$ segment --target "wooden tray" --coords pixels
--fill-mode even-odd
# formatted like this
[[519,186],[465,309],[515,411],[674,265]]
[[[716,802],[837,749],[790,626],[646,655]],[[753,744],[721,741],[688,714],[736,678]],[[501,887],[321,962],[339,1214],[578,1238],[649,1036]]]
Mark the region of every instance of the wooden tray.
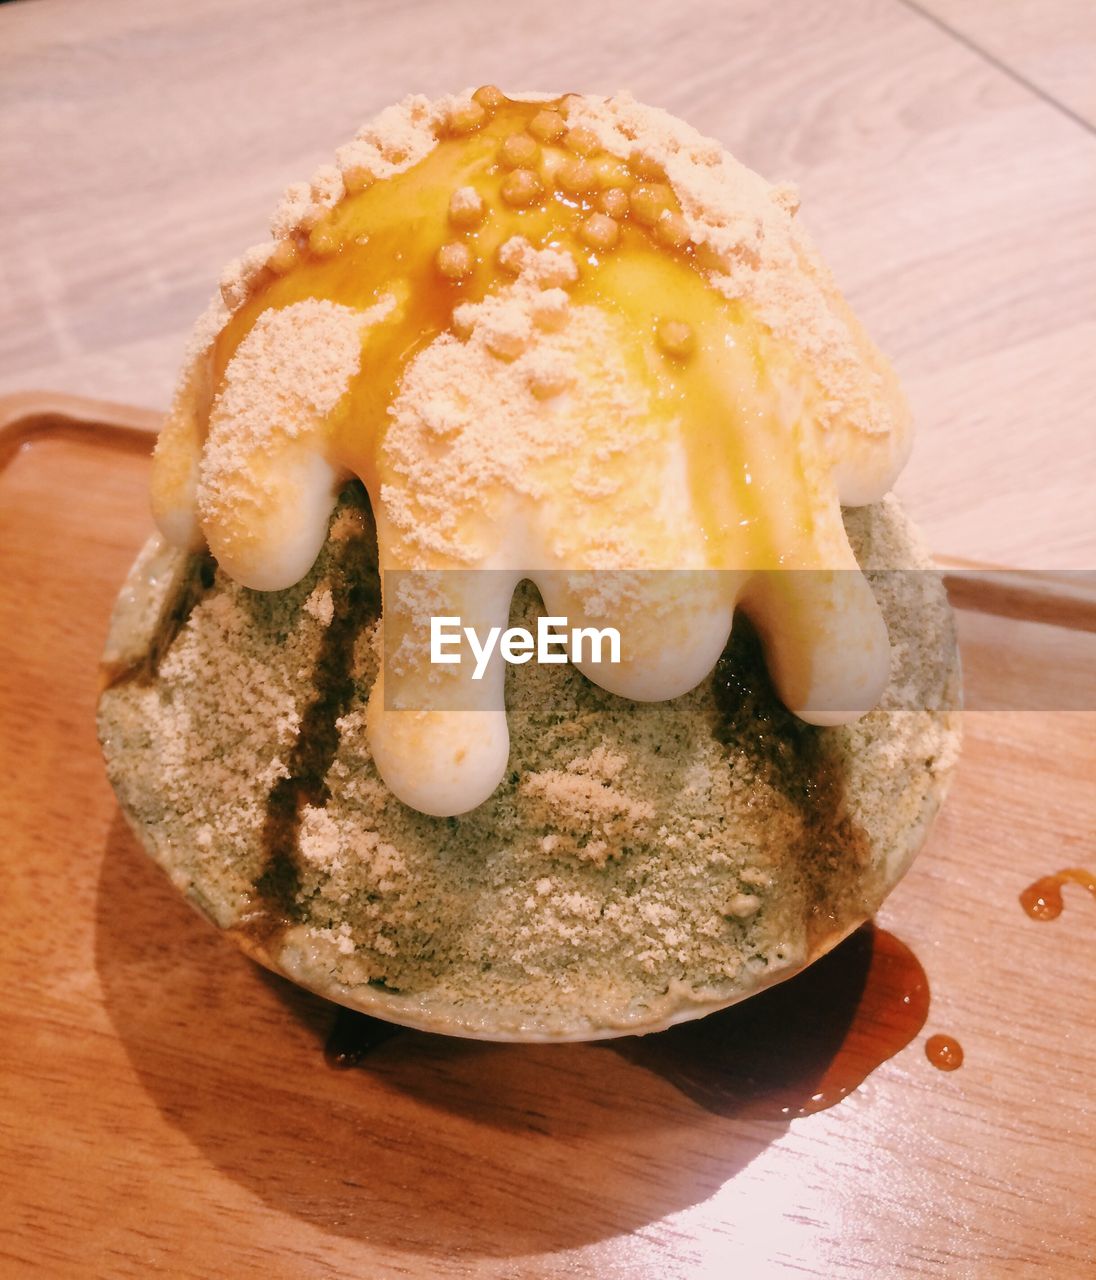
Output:
[[[324,1066],[333,1008],[258,970],[187,908],[127,833],[103,774],[93,728],[97,660],[113,595],[150,525],[145,500],[153,414],[60,397],[18,397],[0,410],[0,674],[4,1038],[0,1047],[0,1274],[6,1276],[350,1277],[425,1276],[757,1277],[784,1269],[823,1276],[1081,1276],[1096,1256],[1096,904],[1072,888],[1057,922],[1029,921],[1016,898],[1027,883],[1062,866],[1096,864],[1096,717],[1081,711],[970,712],[961,775],[929,845],[869,933],[857,934],[821,975],[665,1036],[607,1046],[498,1047],[399,1033],[350,1072]],[[1012,641],[1040,623],[999,621],[988,631],[963,610],[968,677],[988,690],[1009,667],[1063,690],[1061,674],[1017,660]],[[966,1049],[963,1068],[945,1075],[926,1060],[925,1038],[952,1032]]]

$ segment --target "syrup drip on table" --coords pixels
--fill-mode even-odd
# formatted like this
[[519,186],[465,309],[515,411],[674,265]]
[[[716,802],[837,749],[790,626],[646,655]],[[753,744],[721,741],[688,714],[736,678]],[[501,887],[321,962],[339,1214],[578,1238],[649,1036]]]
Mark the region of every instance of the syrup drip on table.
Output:
[[339,1008],[325,1046],[324,1054],[327,1065],[335,1070],[346,1070],[357,1066],[368,1053],[402,1031],[403,1027],[345,1008]]
[[[708,1111],[721,1115],[782,1121],[831,1108],[858,1087],[870,1073],[910,1043],[923,1027],[930,1002],[925,972],[909,948],[892,934],[868,924],[799,975],[730,1008],[653,1035],[623,1038],[598,1045],[660,1076]],[[401,1029],[354,1011],[339,1009],[324,1055],[331,1066],[346,1067],[359,1064],[371,1050]],[[517,1047],[499,1048],[499,1052],[521,1052]]]
[[1068,883],[1076,884],[1096,898],[1096,875],[1082,868],[1068,868],[1057,873],[1040,878],[1027,887],[1018,897],[1024,911],[1032,920],[1047,921],[1057,918],[1063,910],[1063,886]]
[[942,1071],[952,1071],[957,1069],[962,1065],[964,1058],[963,1048],[953,1036],[942,1034],[935,1034],[928,1039],[925,1046],[926,1057],[933,1066]]

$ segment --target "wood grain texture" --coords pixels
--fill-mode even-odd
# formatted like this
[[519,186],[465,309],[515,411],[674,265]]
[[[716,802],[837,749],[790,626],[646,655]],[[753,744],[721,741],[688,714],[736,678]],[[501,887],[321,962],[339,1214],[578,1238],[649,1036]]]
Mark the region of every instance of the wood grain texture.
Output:
[[0,397],[0,469],[6,467],[16,453],[43,435],[73,437],[81,440],[88,439],[146,454],[159,429],[162,415],[155,411],[62,393],[22,392]]
[[[285,183],[308,176],[366,116],[412,89],[434,94],[493,79],[507,86],[631,91],[683,115],[769,177],[799,180],[808,222],[861,316],[900,370],[913,403],[921,434],[900,490],[937,550],[1015,567],[1090,567],[1096,560],[1091,497],[1096,487],[1096,225],[1096,138],[1017,81],[900,0],[737,0],[608,1],[580,9],[533,0],[416,0],[195,0],[187,5],[101,0],[94,5],[39,0],[0,8],[0,216],[16,252],[5,255],[0,296],[0,391],[46,386],[148,405],[165,406],[186,336],[225,262],[265,234],[266,219]],[[1054,10],[1083,20],[1091,5],[1056,0]]]
[[[4,1036],[0,1040],[0,1273],[6,1277],[293,1277],[574,1277],[670,1280],[793,1273],[828,1277],[1079,1277],[1096,1252],[1096,1129],[1091,1084],[1096,1066],[1096,912],[1081,890],[1068,890],[1065,914],[1050,925],[1027,920],[1016,894],[1044,872],[1096,860],[1096,738],[1093,715],[1035,710],[970,714],[959,781],[926,849],[879,919],[915,950],[933,992],[925,1029],[834,1109],[791,1121],[744,1119],[734,1107],[703,1105],[660,1074],[610,1047],[490,1046],[403,1033],[354,1073],[328,1071],[321,1055],[332,1008],[255,968],[184,905],[125,828],[105,779],[94,736],[95,665],[114,593],[147,530],[147,458],[127,436],[40,432],[0,473],[0,826],[4,875],[0,919]],[[973,615],[981,626],[964,661],[993,677],[1012,651],[1014,622]],[[928,1064],[923,1041],[937,1030],[959,1036],[967,1062],[948,1076]],[[1039,706],[1039,668],[1028,669],[1031,706]]]
[[933,16],[951,32],[972,43],[1092,127],[1096,129],[1096,6],[1073,0],[910,0],[911,5]]
[[953,608],[968,609],[997,616],[1037,622],[1060,628],[1089,632],[1096,632],[1096,571],[1051,573],[1027,571],[996,571],[984,566],[969,565],[963,568],[946,566],[945,582]]

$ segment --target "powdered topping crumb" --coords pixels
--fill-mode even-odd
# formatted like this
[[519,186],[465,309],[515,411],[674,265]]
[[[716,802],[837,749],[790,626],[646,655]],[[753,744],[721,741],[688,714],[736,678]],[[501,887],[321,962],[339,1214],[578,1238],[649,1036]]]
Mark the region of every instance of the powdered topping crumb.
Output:
[[600,865],[619,856],[624,848],[647,835],[656,810],[649,800],[630,795],[619,781],[627,763],[626,757],[602,743],[586,755],[574,758],[565,768],[529,772],[521,782],[520,793],[544,823],[557,829],[541,838],[540,847],[544,853],[569,856]]
[[336,151],[336,164],[320,167],[309,183],[294,184],[287,189],[271,223],[272,236],[280,238],[314,225],[324,213],[335,206],[346,192],[348,176],[352,187],[365,173],[372,180],[389,178],[412,167],[436,145],[436,127],[445,115],[448,100],[434,103],[421,95],[413,95],[383,111],[359,130],[355,139]]
[[[887,637],[871,592],[855,572],[841,575],[840,607],[803,587],[780,593],[762,571],[776,567],[856,570],[839,508],[878,500],[903,462],[904,415],[887,366],[867,341],[794,221],[796,193],[771,186],[684,124],[627,96],[516,101],[491,86],[437,103],[415,96],[379,115],[310,180],[289,189],[272,225],[278,244],[249,250],[221,279],[222,308],[232,314],[210,354],[194,361],[158,452],[153,504],[168,537],[192,545],[198,523],[222,569],[250,588],[277,591],[300,581],[320,554],[340,483],[356,474],[369,488],[383,569],[430,570],[470,567],[536,575],[553,570],[733,569],[713,594],[683,582],[670,594],[646,581],[614,594],[632,608],[625,627],[630,655],[605,686],[626,697],[656,701],[680,696],[707,674],[745,592],[768,645],[785,642],[774,676],[785,704],[811,723],[865,711],[886,685]],[[445,712],[396,728],[379,681],[368,733],[387,784],[409,803],[440,816],[480,804],[504,775],[507,731],[500,684],[490,684],[495,719],[471,723]],[[406,709],[409,686],[439,684],[402,638],[393,650],[409,674],[391,706]],[[575,616],[612,592],[556,588],[552,612]],[[833,653],[847,653],[855,630],[861,666],[851,686]],[[501,623],[509,598],[482,595],[483,616]]]
[[848,425],[871,434],[907,431],[908,411],[891,369],[868,340],[806,236],[793,219],[799,208],[798,191],[789,183],[773,186],[735,159],[717,143],[666,112],[640,104],[627,92],[605,99],[573,95],[567,99],[567,122],[590,129],[608,152],[625,159],[635,155],[662,169],[681,202],[691,241],[715,252],[722,268],[711,275],[712,282],[726,297],[747,299],[774,334],[799,348],[829,399],[820,407],[823,426]]
[[323,587],[317,587],[307,598],[304,604],[305,610],[323,626],[326,627],[330,625],[333,615],[333,601],[330,589]]
[[[385,440],[386,477],[380,493],[385,515],[401,538],[392,550],[394,562],[422,570],[437,564],[476,565],[491,561],[498,522],[516,494],[534,498],[546,510],[570,503],[567,517],[544,522],[579,540],[591,527],[585,511],[592,497],[621,492],[626,474],[605,464],[637,450],[649,435],[642,395],[617,357],[612,319],[593,307],[572,305],[564,287],[575,278],[571,255],[555,250],[536,251],[517,238],[505,246],[506,260],[516,279],[477,303],[460,305],[453,318],[457,336],[443,334],[422,351],[407,368]],[[591,561],[623,554],[616,527],[606,527],[586,550]],[[639,506],[649,495],[642,485],[621,500]],[[556,483],[563,467],[570,472],[570,485]]]
[[[355,699],[336,723],[339,747],[326,775],[329,797],[303,807],[296,859],[298,924],[283,930],[260,910],[267,803],[297,744],[301,715],[315,699],[315,675],[330,658],[323,601],[345,589],[345,536],[362,514],[343,505],[313,575],[298,591],[245,592],[222,572],[179,633],[150,685],[135,680],[110,687],[100,703],[100,728],[113,781],[129,818],[174,883],[222,927],[256,931],[269,962],[308,985],[373,1012],[467,1034],[578,1035],[653,1026],[704,1004],[745,996],[802,963],[876,907],[920,842],[920,829],[939,799],[958,744],[955,713],[933,711],[956,676],[940,665],[941,633],[951,624],[939,583],[926,601],[910,585],[930,574],[879,574],[874,580],[898,646],[891,702],[856,723],[820,734],[844,764],[847,813],[870,834],[870,866],[838,855],[816,839],[819,811],[804,808],[813,767],[771,741],[772,706],[763,700],[727,743],[710,731],[721,713],[713,683],[665,704],[632,704],[605,694],[569,668],[523,668],[513,685],[512,779],[478,810],[452,820],[430,818],[400,803],[379,778],[364,733],[366,691],[377,668],[374,627],[363,629],[354,646]],[[909,557],[909,535],[895,503],[847,514],[860,560],[892,565]],[[519,602],[518,621],[528,623],[537,606],[530,591]],[[631,808],[638,799],[654,808],[654,816]],[[606,817],[615,835],[595,829]],[[572,828],[589,811],[587,830]]]
[[249,542],[262,541],[270,523],[292,519],[298,468],[322,452],[321,440],[329,413],[345,393],[360,365],[363,330],[385,318],[395,303],[388,297],[363,313],[325,300],[308,300],[262,313],[234,354],[210,417],[208,435],[202,453],[197,492],[198,513],[204,524],[218,528],[217,555],[235,554],[247,559]]

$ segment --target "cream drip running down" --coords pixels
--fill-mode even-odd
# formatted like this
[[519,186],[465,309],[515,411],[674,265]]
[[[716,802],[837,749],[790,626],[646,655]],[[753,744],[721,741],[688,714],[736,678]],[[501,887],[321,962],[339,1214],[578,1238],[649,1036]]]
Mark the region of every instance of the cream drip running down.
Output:
[[583,671],[612,692],[637,700],[673,699],[703,680],[723,650],[739,604],[757,625],[777,692],[799,717],[819,725],[851,720],[875,706],[889,675],[888,633],[846,538],[840,508],[879,501],[892,485],[910,449],[909,417],[891,369],[869,341],[797,224],[794,190],[771,186],[680,121],[625,96],[528,100],[487,89],[439,102],[414,97],[384,112],[306,186],[290,188],[273,224],[274,239],[231,268],[201,325],[156,449],[152,505],[163,535],[180,547],[208,546],[224,571],[249,588],[278,591],[302,579],[317,558],[340,487],[355,475],[366,485],[376,519],[381,573],[405,569],[398,593],[385,585],[386,652],[399,652],[371,693],[366,732],[381,777],[402,801],[429,814],[454,815],[483,803],[504,775],[509,750],[500,659],[473,691],[470,667],[433,668],[411,639],[411,619],[426,607],[482,629],[507,625],[511,593],[523,576],[537,583],[548,609],[576,626],[612,624],[620,631],[623,663]]

